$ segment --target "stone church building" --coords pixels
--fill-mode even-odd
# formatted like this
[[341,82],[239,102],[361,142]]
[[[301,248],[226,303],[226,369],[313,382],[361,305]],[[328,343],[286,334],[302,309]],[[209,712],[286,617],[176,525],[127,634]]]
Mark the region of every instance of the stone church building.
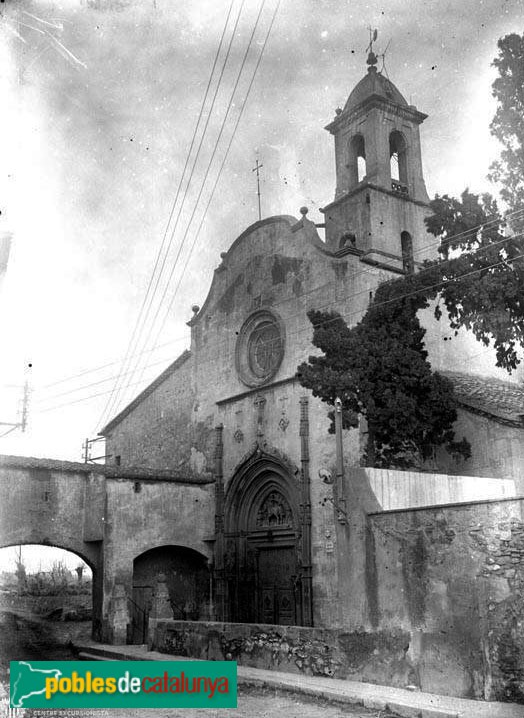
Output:
[[[463,565],[467,551],[458,539],[463,526],[486,521],[492,531],[491,502],[507,502],[513,520],[522,520],[522,506],[514,497],[522,493],[524,390],[492,371],[488,377],[466,365],[458,366],[449,353],[466,346],[459,337],[446,355],[439,347],[441,327],[427,329],[434,366],[449,373],[460,401],[457,437],[465,435],[472,445],[472,459],[460,462],[438,454],[424,472],[401,472],[361,467],[363,436],[359,430],[344,431],[338,468],[335,436],[328,433],[328,406],[312,396],[296,379],[297,366],[314,352],[308,310],[337,310],[350,325],[360,320],[379,282],[417,270],[424,259],[436,255],[436,239],[426,232],[424,218],[430,213],[422,163],[420,129],[427,115],[408,103],[392,82],[377,70],[372,56],[367,71],[326,129],[333,135],[336,184],[333,201],[322,209],[325,224],[316,226],[302,207],[300,220],[290,215],[271,216],[248,227],[223,254],[202,307],[193,306],[190,347],[102,429],[114,469],[141,466],[182,476],[200,488],[194,495],[202,510],[195,514],[205,562],[196,562],[158,535],[157,547],[140,558],[122,551],[122,561],[133,562],[133,602],[146,610],[158,574],[166,575],[174,619],[212,619],[234,623],[321,627],[349,631],[409,632],[411,648],[438,672],[442,656],[459,675],[456,695],[470,695],[474,683],[463,648],[443,646],[442,630],[476,630],[478,607],[465,607],[470,589],[457,572],[474,580],[478,568]],[[422,597],[409,575],[412,566],[428,575]],[[447,552],[446,561],[433,558],[438,576],[427,567],[432,549]],[[187,506],[182,502],[170,507],[173,523]],[[390,674],[382,680],[401,686],[402,680]],[[401,537],[416,536],[406,548]],[[428,527],[420,540],[420,524]]]

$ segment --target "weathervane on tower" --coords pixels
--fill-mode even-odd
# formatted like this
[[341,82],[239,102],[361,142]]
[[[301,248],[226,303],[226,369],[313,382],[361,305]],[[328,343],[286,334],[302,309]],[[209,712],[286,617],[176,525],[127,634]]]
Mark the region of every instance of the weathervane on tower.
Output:
[[377,56],[373,50],[373,43],[377,40],[378,34],[378,29],[373,29],[369,25],[369,32],[370,40],[366,50],[368,52],[367,63],[370,69],[378,64],[378,60]]
[[385,61],[386,54],[392,40],[389,40],[383,53],[377,54],[373,48],[373,43],[376,42],[378,35],[378,30],[370,27],[368,27],[370,40],[366,50],[368,54],[367,58],[368,72],[376,72],[377,70],[376,66],[378,63],[379,57],[382,61],[382,66],[378,73],[386,72],[385,73],[388,77]]

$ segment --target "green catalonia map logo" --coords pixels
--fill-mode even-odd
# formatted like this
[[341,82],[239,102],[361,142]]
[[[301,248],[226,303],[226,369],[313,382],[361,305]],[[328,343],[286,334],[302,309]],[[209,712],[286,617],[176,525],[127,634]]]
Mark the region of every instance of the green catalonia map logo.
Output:
[[10,708],[62,709],[115,708],[237,708],[237,663],[229,661],[62,661],[10,661]]

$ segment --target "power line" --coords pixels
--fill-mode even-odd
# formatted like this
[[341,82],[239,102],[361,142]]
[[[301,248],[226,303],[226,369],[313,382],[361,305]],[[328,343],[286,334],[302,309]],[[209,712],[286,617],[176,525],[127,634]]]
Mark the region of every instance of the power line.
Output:
[[[97,367],[83,371],[78,374],[58,380],[44,386],[43,389],[58,385],[87,374],[95,372],[117,364],[121,362],[119,360]],[[165,347],[187,339],[186,335],[175,338],[169,342],[165,342],[145,351],[139,353],[141,355],[148,354]],[[303,297],[316,292],[331,284],[331,282],[327,282],[316,286],[303,293],[300,297]],[[288,302],[297,300],[295,296],[284,298],[272,304],[273,307],[279,306]],[[453,236],[448,239],[452,240],[472,231],[477,231],[485,225],[478,225],[464,232]],[[114,378],[118,375],[90,384],[85,385],[69,390],[70,393]],[[514,237],[503,238],[503,239],[496,243],[491,244],[473,251],[479,251],[504,243]],[[347,295],[340,300],[354,298],[368,291],[369,290],[365,289],[358,293]],[[156,366],[164,361],[170,361],[167,359],[160,361],[145,365],[144,370],[152,366]],[[362,270],[351,278],[355,279],[363,274],[372,274],[367,270]],[[199,233],[202,227],[205,216],[205,214],[198,229],[198,230],[192,246],[194,246]],[[510,214],[517,214],[524,213],[524,209],[516,210]],[[449,259],[442,261],[441,266],[445,262],[449,262],[453,260]],[[426,269],[423,269],[416,274],[419,276]],[[217,175],[214,190],[219,180]],[[211,197],[206,209],[206,212],[212,199]],[[189,257],[187,258],[185,267],[187,267]],[[41,401],[46,401],[48,397],[41,399]],[[221,168],[222,169],[224,165],[224,160]],[[41,390],[37,390],[38,394]],[[60,396],[61,394],[53,396]]]
[[155,338],[154,346],[156,346],[160,335],[170,314],[177,293],[186,269],[199,236],[216,189],[228,156],[247,103],[257,73],[266,47],[280,6],[280,0],[278,0],[260,52],[251,79],[228,144],[213,186],[194,238],[181,275],[179,279],[160,328]]
[[[426,290],[439,287],[456,281],[465,277],[472,276],[476,274],[516,260],[524,257],[524,252],[510,259],[504,259],[490,265],[476,269],[458,276],[425,287]],[[58,406],[40,410],[35,413],[43,413],[88,400],[107,394],[107,392],[100,393],[62,404]],[[415,290],[415,291],[402,295],[374,304],[375,308],[387,305],[415,295],[419,294],[421,290]],[[348,319],[353,316],[360,314],[361,310],[340,314],[343,319]],[[289,336],[296,335],[304,331],[310,331],[310,327],[304,327],[294,332],[287,333]],[[321,309],[336,304],[342,299],[323,306]],[[339,317],[336,317],[331,320],[327,320],[324,324],[328,324],[332,321],[336,321]],[[506,240],[524,236],[520,234],[506,239]],[[200,366],[204,365],[207,362],[201,362]],[[131,386],[134,386],[142,382],[137,382]]]
[[[166,283],[148,332],[144,341],[144,346],[146,346],[150,338],[154,327],[157,320],[164,300],[166,296],[183,247],[187,238],[191,224],[194,218],[210,171],[220,143],[240,80],[252,45],[253,41],[266,1],[262,0],[260,4],[258,13],[244,53],[222,122],[217,138],[202,181],[200,185],[200,189],[194,204],[192,212],[188,221],[173,264]],[[127,386],[125,386],[122,393],[123,398],[127,390]],[[135,372],[138,367],[138,360],[135,364]],[[132,375],[127,382],[130,383]]]
[[[90,387],[99,385],[118,378],[119,374],[117,374],[112,376],[67,390],[56,394],[39,399],[37,403],[41,404],[63,396],[77,392]],[[172,357],[168,357],[161,360],[150,363],[144,368],[149,368],[165,364],[172,363],[173,359]],[[127,375],[129,371],[124,374]]]
[[[221,51],[234,2],[232,0],[226,18],[207,84],[197,121],[186,157],[185,163],[163,236],[161,245],[157,255],[155,263],[129,344],[124,361],[121,368],[121,373],[126,369],[137,333],[139,337],[143,323],[146,319],[153,299],[156,293],[170,247],[173,235],[172,234],[159,272],[157,271],[164,248],[169,228],[180,193],[184,179],[203,115],[215,71]],[[101,422],[104,416],[109,413],[115,402],[113,393],[107,403],[98,422]],[[217,86],[217,92],[221,82],[225,64],[229,55],[231,46],[230,42]],[[237,18],[231,38],[233,38],[244,3],[243,0]],[[119,376],[112,391],[116,393],[120,378]],[[207,118],[212,111],[216,97],[216,91]],[[205,134],[207,127],[207,121],[202,134],[201,143]],[[150,295],[151,298],[144,317],[144,311]],[[151,295],[151,289],[156,275],[155,286]],[[135,345],[138,346],[138,337]],[[186,190],[189,185],[190,178]]]
[[[101,384],[116,378],[116,376],[112,376],[102,380],[85,385],[54,395],[50,397],[46,397],[39,402],[44,403],[50,400],[85,389]],[[334,301],[320,307],[321,310],[345,300],[354,298],[368,291],[369,290],[365,289],[360,292],[349,295],[347,295],[339,300]],[[165,358],[165,359],[145,365],[143,371],[149,368],[165,363],[172,361],[173,360],[169,358]],[[330,284],[329,282],[322,285],[319,285],[311,290],[309,290],[308,294],[319,290]],[[493,244],[486,247],[481,248],[475,251],[479,251],[482,249],[492,248],[494,246]],[[135,386],[141,383],[142,377],[132,385]],[[512,239],[514,237],[503,239],[500,243],[505,243],[508,239]],[[301,315],[302,313],[290,316],[291,319]],[[286,298],[286,302],[296,298],[292,298]],[[279,302],[271,306],[275,306],[283,302]],[[447,263],[453,260],[445,260]],[[416,275],[420,277],[420,272]],[[265,343],[262,340],[261,344]],[[131,372],[127,372],[128,375]],[[108,391],[103,393],[109,393]],[[398,298],[403,298],[402,296]],[[301,295],[302,297],[305,295]]]
[[[353,299],[361,295],[368,293],[369,288],[365,288],[359,292],[352,293],[322,306],[319,309],[323,309],[346,300]],[[463,256],[492,248],[500,244],[504,244],[515,237],[507,237],[509,238],[504,238],[498,242],[494,242],[487,246],[481,247],[464,254]],[[319,290],[332,283],[328,282],[326,284],[318,286],[302,294],[301,297],[302,298]],[[164,319],[164,324],[169,315],[174,301],[175,295],[173,295]],[[429,268],[424,268],[417,273],[418,276],[433,269],[433,267],[427,267]],[[453,261],[453,259],[442,260],[439,266],[441,267],[446,263]],[[303,313],[298,313],[287,318],[288,320],[299,317]],[[163,327],[163,324],[157,335],[157,339]],[[174,294],[180,285],[180,279]],[[289,301],[295,298],[289,298],[284,301]],[[276,306],[282,302],[273,304],[272,306]],[[193,248],[196,241],[196,236],[193,243]],[[367,273],[371,273],[365,271],[358,274]],[[462,233],[456,237],[461,236],[465,233]],[[353,279],[360,275],[356,274]]]
[[[205,211],[207,212],[222,171],[224,167],[228,152],[231,147],[235,134],[237,128],[249,95],[249,93],[253,85],[254,78],[258,69],[274,20],[279,3],[278,4],[274,16],[269,29],[267,33],[265,42],[263,46],[247,92],[238,118],[226,152],[225,154],[210,197]],[[51,399],[56,398],[104,383],[113,379],[118,378],[118,375],[104,379],[77,387],[43,399],[40,401],[45,402]],[[205,218],[205,212],[204,215],[198,229],[191,251],[194,248],[196,240],[198,237]],[[163,363],[169,360],[165,359],[158,362],[154,362],[145,366],[142,371],[153,366]],[[154,348],[149,350],[149,352],[153,352],[157,348],[156,344]],[[189,260],[189,256],[185,264],[184,271]],[[127,371],[124,375],[132,373],[131,371]],[[112,365],[104,365],[108,367]],[[139,382],[142,378],[141,376]]]
[[[140,337],[146,325],[164,270],[169,253],[171,248],[193,176],[211,117],[227,64],[238,25],[245,2],[245,0],[242,0],[229,41],[225,57],[223,61],[220,73],[210,107],[208,111],[206,120],[192,165],[190,173],[171,233],[168,245],[162,261],[160,269],[158,273],[153,291],[144,316],[143,321],[136,340],[136,346],[140,345]],[[127,387],[120,386],[112,400],[111,407],[106,410],[106,415],[108,415],[113,407],[118,403],[121,393],[127,391]],[[179,251],[175,259],[176,264],[180,251],[179,247]],[[226,21],[223,36],[224,36],[227,25]],[[188,155],[188,162],[190,156],[191,150]],[[148,342],[144,342],[144,347],[147,343]]]
[[[68,402],[55,406],[37,410],[33,413],[39,414],[46,413],[60,409],[66,407],[79,403],[103,396],[111,393],[111,390],[106,391],[84,397]],[[136,382],[131,386],[136,386],[142,382]]]
[[[42,386],[40,389],[36,389],[37,394],[38,393],[46,389],[72,380],[88,374],[97,372],[110,367],[122,363],[123,357],[106,364],[84,370],[76,374],[68,376]],[[150,349],[140,352],[140,354],[149,354],[160,349],[187,339],[187,336],[180,336],[161,344],[156,347],[156,349]]]
[[[182,272],[167,310],[162,323],[160,329],[157,333],[154,346],[155,346],[169,316],[174,302],[175,297],[182,280],[184,273],[186,269],[194,247],[200,232],[223,167],[222,165],[213,188],[195,237]],[[498,218],[491,221],[486,222],[445,239],[447,242],[474,232],[478,233],[479,230],[488,228],[490,226],[499,223],[502,221]],[[431,247],[442,244],[442,238],[436,241],[428,244],[425,247],[419,248],[415,254],[425,251]],[[363,269],[358,274],[354,275],[354,278],[362,274],[371,274],[372,272]],[[231,145],[234,134],[226,152],[226,158]],[[518,212],[524,212],[524,209],[515,211]],[[243,106],[241,112],[243,111]]]

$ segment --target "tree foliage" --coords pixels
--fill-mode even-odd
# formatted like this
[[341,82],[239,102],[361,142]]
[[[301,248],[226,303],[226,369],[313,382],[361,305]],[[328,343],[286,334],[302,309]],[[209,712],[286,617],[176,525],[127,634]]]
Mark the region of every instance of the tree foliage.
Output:
[[[524,36],[513,33],[500,39],[498,43],[499,53],[492,64],[498,69],[498,76],[492,86],[493,94],[498,103],[496,112],[490,127],[492,134],[503,144],[500,159],[492,165],[491,180],[501,184],[500,196],[512,212],[524,207]],[[522,227],[524,222],[520,219],[514,226]]]
[[439,298],[435,318],[439,319],[444,308],[452,329],[464,328],[470,330],[479,342],[487,346],[492,342],[496,353],[496,364],[510,372],[520,363],[519,351],[524,338],[524,243],[520,234],[504,233],[505,223],[493,198],[489,195],[479,196],[465,190],[459,199],[438,195],[430,204],[433,214],[426,219],[427,231],[440,238],[439,258],[426,264],[414,277],[401,278],[384,286],[379,293],[386,299],[412,291],[420,293],[427,299]]
[[[311,311],[308,315],[314,327],[313,344],[323,351],[323,356],[312,356],[297,369],[300,382],[322,400],[332,405],[337,396],[341,397],[343,408],[343,427],[357,427],[359,414],[366,418],[368,437],[365,459],[368,465],[405,468],[419,465],[432,454],[434,447],[442,445],[452,452],[469,457],[469,444],[465,441],[455,442],[452,426],[457,416],[452,384],[447,378],[431,371],[423,344],[424,331],[418,320],[415,310],[426,302],[416,295],[380,306],[372,305],[360,323],[350,329],[339,314]],[[334,432],[334,418],[332,413],[330,432]]]
[[428,232],[440,240],[437,259],[426,262],[416,274],[404,276],[380,285],[363,319],[350,330],[339,315],[309,312],[314,328],[313,344],[323,351],[323,356],[313,356],[298,369],[301,383],[331,406],[338,395],[343,401],[343,426],[357,426],[359,414],[366,418],[368,426],[367,462],[379,466],[412,466],[425,459],[434,445],[444,446],[451,452],[467,457],[471,449],[466,439],[456,443],[452,428],[456,415],[456,401],[451,383],[443,376],[432,372],[423,343],[425,331],[419,323],[417,312],[436,300],[435,316],[438,320],[445,313],[451,328],[457,333],[460,328],[469,329],[480,343],[494,346],[497,365],[511,372],[519,364],[524,343],[524,244],[523,240],[524,192],[524,36],[512,34],[499,40],[499,54],[494,63],[500,73],[492,88],[499,105],[490,129],[504,146],[499,161],[493,165],[491,179],[501,184],[501,198],[508,207],[508,225],[491,195],[478,196],[466,189],[459,198],[437,195],[430,205],[432,214],[425,219]]

